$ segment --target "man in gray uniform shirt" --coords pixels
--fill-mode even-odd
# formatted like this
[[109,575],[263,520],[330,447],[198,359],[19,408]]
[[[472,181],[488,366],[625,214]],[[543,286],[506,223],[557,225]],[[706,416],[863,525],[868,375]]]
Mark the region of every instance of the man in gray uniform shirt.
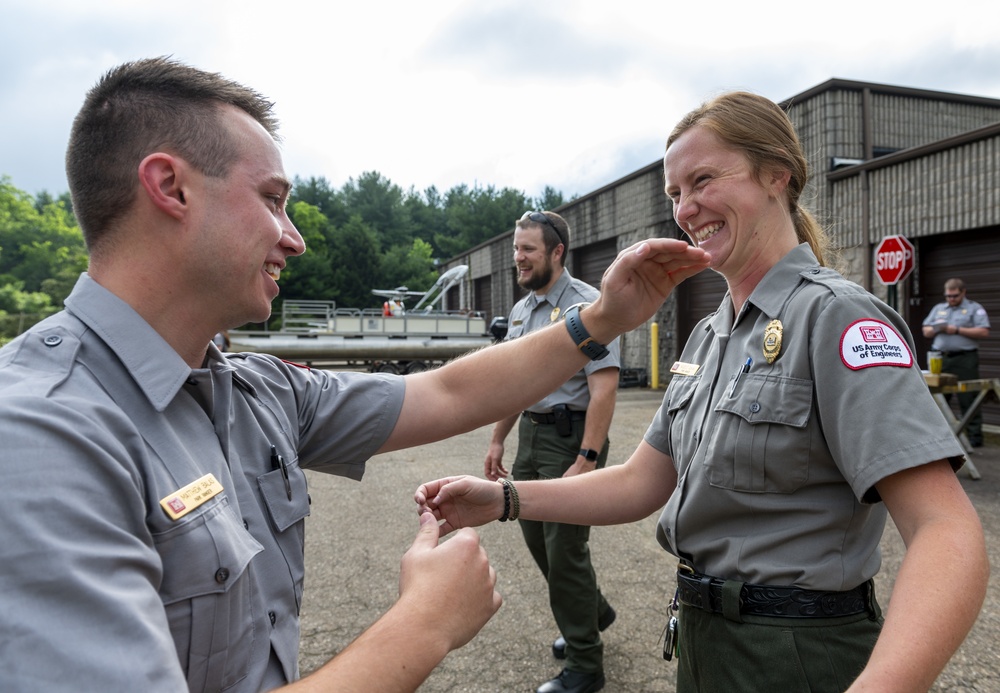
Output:
[[[620,364],[618,339],[607,345],[607,352],[581,369],[562,386],[521,413],[503,419],[495,426],[484,465],[485,477],[495,481],[509,474],[502,463],[505,438],[518,425],[518,446],[512,474],[515,480],[574,476],[605,466],[609,448],[608,433],[615,406]],[[553,656],[567,660],[563,672],[537,689],[539,693],[592,693],[604,688],[603,645],[599,632],[610,626],[617,616],[600,591],[590,555],[588,526],[522,520],[519,524],[530,552],[545,578],[551,610],[562,635],[553,644]],[[512,340],[565,318],[569,310],[597,299],[598,290],[571,275],[564,265],[570,242],[569,224],[557,213],[529,211],[517,221],[514,233],[514,260],[518,270],[518,284],[530,292],[511,309],[507,339]]]
[[[0,439],[3,443],[0,521],[6,532],[0,547],[1,691],[124,690],[260,691],[298,679],[299,608],[303,583],[304,517],[310,512],[304,468],[360,479],[367,458],[380,452],[431,442],[496,421],[549,393],[588,362],[578,335],[558,326],[475,354],[432,372],[404,377],[311,371],[264,355],[223,355],[210,341],[219,331],[267,319],[285,261],[306,249],[284,208],[291,188],[278,150],[272,104],[246,87],[164,58],[125,64],[111,71],[91,90],[73,125],[67,156],[68,180],[91,261],[62,310],[0,350]],[[469,641],[500,606],[495,575],[472,529],[438,547],[438,524],[425,512],[415,541],[402,560],[399,601],[371,627],[308,680],[315,689],[413,691],[447,653]],[[604,281],[615,290],[582,313],[576,326],[603,344],[647,319],[677,283],[705,266],[705,252],[657,238],[622,253]]]
[[[946,280],[944,287],[945,302],[935,305],[922,323],[922,332],[925,337],[933,339],[932,348],[942,353],[942,371],[956,375],[960,381],[979,379],[979,362],[978,341],[989,336],[990,324],[988,316],[982,305],[967,298],[965,284],[959,277]],[[982,428],[982,414],[980,410],[970,419],[965,431],[973,448],[983,445]],[[977,392],[958,393],[959,403],[963,416],[977,397]]]

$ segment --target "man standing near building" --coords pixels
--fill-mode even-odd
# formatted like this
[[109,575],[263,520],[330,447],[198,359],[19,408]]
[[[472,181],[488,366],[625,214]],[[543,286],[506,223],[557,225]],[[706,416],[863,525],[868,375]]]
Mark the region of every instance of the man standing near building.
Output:
[[[589,354],[594,359],[557,390],[522,413],[501,420],[495,426],[484,465],[485,476],[493,481],[508,477],[502,462],[505,438],[518,423],[518,449],[513,468],[514,480],[564,477],[585,473],[605,465],[609,448],[608,433],[615,404],[620,364],[618,338],[607,345],[606,353]],[[547,580],[551,610],[562,635],[553,643],[553,654],[567,663],[561,674],[537,688],[538,693],[591,693],[604,688],[602,631],[614,621],[616,614],[600,592],[590,558],[588,526],[522,520],[520,526],[531,555]],[[531,292],[511,309],[507,339],[514,339],[563,319],[573,320],[576,310],[599,296],[598,290],[570,275],[563,265],[569,248],[570,229],[566,221],[556,213],[527,211],[516,224],[513,245],[518,285]]]
[[[942,353],[942,371],[956,375],[959,381],[979,379],[978,341],[989,336],[989,320],[985,310],[980,304],[967,299],[965,285],[962,279],[952,278],[945,282],[944,294],[946,301],[935,306],[924,320],[922,330],[924,337],[933,338],[932,349]],[[977,412],[967,424],[966,433],[972,446],[979,447],[983,444],[981,412]],[[963,416],[977,396],[978,392],[958,393],[958,398]]]

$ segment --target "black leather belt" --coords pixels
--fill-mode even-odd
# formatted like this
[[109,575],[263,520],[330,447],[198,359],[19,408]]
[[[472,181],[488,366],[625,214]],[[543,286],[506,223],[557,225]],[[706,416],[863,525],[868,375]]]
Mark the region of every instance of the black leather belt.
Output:
[[[537,424],[555,424],[555,416],[551,413],[537,413],[528,411],[524,411],[522,415]],[[585,411],[569,411],[570,417],[572,421],[585,419],[586,413]]]
[[[870,580],[851,590],[842,592],[828,592],[807,590],[793,587],[758,585],[744,583],[739,594],[739,610],[740,614],[789,618],[828,618],[855,615],[868,611],[873,587]],[[688,573],[683,568],[678,571],[678,599],[683,604],[715,613],[723,613],[723,590],[724,580],[694,573]]]

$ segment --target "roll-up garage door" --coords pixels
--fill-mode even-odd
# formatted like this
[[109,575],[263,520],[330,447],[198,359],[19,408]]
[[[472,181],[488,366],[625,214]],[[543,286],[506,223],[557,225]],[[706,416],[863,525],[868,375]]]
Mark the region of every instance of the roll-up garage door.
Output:
[[486,315],[487,326],[493,317],[492,290],[492,276],[488,275],[474,280],[474,299],[473,304],[477,310],[481,311]]
[[573,268],[571,272],[573,276],[599,289],[602,278],[604,273],[617,256],[617,241],[613,238],[597,243],[591,244],[573,251]]
[[727,289],[724,277],[713,270],[705,270],[681,283],[676,291],[677,301],[677,341],[679,350],[683,348],[695,325],[707,315],[716,311]]

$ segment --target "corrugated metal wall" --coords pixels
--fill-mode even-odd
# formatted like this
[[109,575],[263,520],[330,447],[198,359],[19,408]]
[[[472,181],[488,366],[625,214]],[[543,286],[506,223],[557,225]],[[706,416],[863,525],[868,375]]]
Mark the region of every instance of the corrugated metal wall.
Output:
[[[993,228],[986,243],[1000,262],[1000,238],[992,240],[1000,224],[1000,133],[933,152],[905,152],[1000,121],[1000,101],[833,79],[785,102],[813,172],[802,199],[829,231],[837,248],[850,249],[852,258],[869,258],[874,243],[890,233],[929,239],[970,229]],[[680,237],[663,189],[663,175],[659,160],[557,209],[569,222],[574,237],[567,263],[576,276],[591,281],[604,270],[595,265],[610,261],[616,252],[646,237]],[[675,359],[683,330],[716,306],[724,285],[706,273],[666,302],[655,318],[660,324],[659,360],[661,371]],[[469,283],[490,275],[490,306],[495,315],[506,315],[521,294],[511,269],[511,233],[506,233],[450,262],[470,264]],[[623,367],[648,367],[651,354],[646,327],[623,338]],[[863,160],[873,153],[904,149],[864,171],[845,169],[840,177],[829,178],[833,157]],[[854,261],[846,271],[851,280],[880,289],[865,261]],[[1000,335],[1000,314],[994,318]]]
[[871,189],[871,226],[869,242],[873,243],[887,235],[897,233],[916,238],[1000,224],[1000,191],[997,186],[1000,176],[1000,136],[921,157],[869,173]]

